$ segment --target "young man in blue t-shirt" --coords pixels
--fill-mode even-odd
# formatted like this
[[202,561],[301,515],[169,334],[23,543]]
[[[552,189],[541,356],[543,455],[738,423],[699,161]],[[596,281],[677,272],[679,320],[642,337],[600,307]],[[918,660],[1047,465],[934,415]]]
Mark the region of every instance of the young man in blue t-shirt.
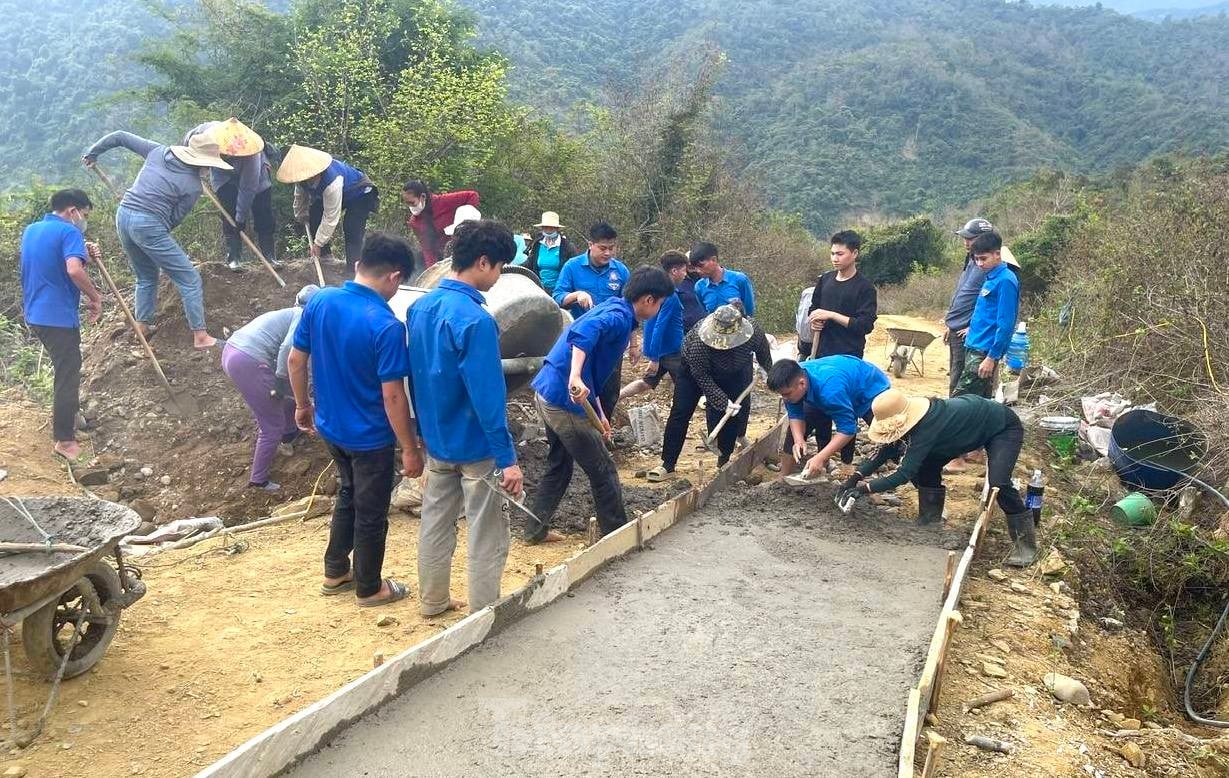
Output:
[[689,261],[701,277],[695,284],[695,293],[708,313],[713,313],[720,305],[730,304],[740,307],[745,316],[755,317],[755,304],[754,293],[749,278],[743,273],[723,267],[720,261],[717,246],[708,242],[699,242],[694,245],[689,253]]
[[[340,483],[324,560],[323,594],[330,595],[354,589],[361,607],[377,606],[401,600],[409,593],[406,584],[381,577],[388,523],[387,515],[393,485],[395,444],[401,444],[404,475],[417,478],[424,470],[418,436],[411,419],[404,379],[411,375],[405,329],[388,304],[402,281],[414,275],[413,251],[405,239],[382,232],[372,232],[365,241],[353,281],[317,292],[305,308],[295,331],[288,367],[296,405],[295,416],[299,428],[320,433],[333,457]],[[308,390],[308,358],[315,404]]]
[[965,354],[963,369],[956,385],[955,395],[973,394],[988,398],[993,396],[995,377],[998,363],[1004,356],[1016,326],[1019,308],[1019,282],[1014,272],[1004,263],[1002,255],[1002,240],[997,232],[991,231],[974,238],[970,248],[973,260],[984,273],[984,279],[976,300],[964,344]]
[[548,469],[540,480],[532,511],[541,522],[530,521],[525,528],[525,542],[536,543],[562,540],[562,536],[549,530],[549,524],[572,479],[574,464],[579,464],[590,480],[598,523],[604,535],[624,525],[627,519],[615,462],[604,444],[611,434],[608,410],[599,402],[595,410],[603,428],[600,432],[588,421],[581,403],[591,403],[621,362],[636,324],[656,316],[666,298],[675,291],[668,277],[660,268],[638,267],[623,288],[622,296],[608,299],[571,324],[557,340],[532,384],[536,405],[545,425],[549,444]]
[[484,296],[499,280],[502,268],[515,257],[516,247],[510,230],[495,221],[468,221],[457,227],[452,243],[452,272],[431,292],[415,302],[406,314],[411,348],[412,391],[418,426],[427,454],[427,479],[422,502],[418,557],[421,614],[429,617],[467,604],[450,597],[451,568],[457,540],[457,521],[466,517],[468,544],[468,605],[473,612],[499,600],[501,579],[509,547],[509,526],[503,498],[496,487],[515,497],[521,492],[523,479],[507,420],[505,383],[502,371],[498,324],[484,306]]
[[97,257],[97,247],[84,241],[84,232],[92,204],[86,193],[78,189],[55,191],[50,200],[51,212],[25,229],[21,244],[21,277],[25,321],[45,347],[51,358],[54,376],[52,433],[55,453],[73,461],[80,455],[80,447],[76,440],[75,421],[78,410],[81,361],[79,305],[84,292],[90,323],[97,321],[102,305],[102,297],[84,269],[91,255]]

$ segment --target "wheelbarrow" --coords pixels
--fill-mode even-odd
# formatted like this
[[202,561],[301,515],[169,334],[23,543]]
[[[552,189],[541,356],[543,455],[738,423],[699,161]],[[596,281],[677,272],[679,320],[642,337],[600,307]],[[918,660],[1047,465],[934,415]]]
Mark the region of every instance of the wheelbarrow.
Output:
[[[8,652],[10,633],[20,624],[25,656],[36,673],[53,681],[51,697],[33,733],[18,737],[14,723],[11,727],[19,746],[27,744],[37,735],[57,693],[59,680],[84,674],[98,663],[117,632],[121,611],[145,594],[145,584],[126,568],[118,546],[120,539],[134,531],[142,523],[138,514],[124,506],[90,497],[0,498],[0,617],[6,676],[11,689],[11,662]],[[113,554],[114,566],[105,560]],[[10,718],[15,715],[10,703]]]
[[898,378],[903,376],[906,366],[911,364],[919,375],[924,377],[924,353],[926,348],[935,339],[936,335],[926,331],[897,328],[887,328],[888,333],[892,340],[888,350],[889,367],[892,375]]

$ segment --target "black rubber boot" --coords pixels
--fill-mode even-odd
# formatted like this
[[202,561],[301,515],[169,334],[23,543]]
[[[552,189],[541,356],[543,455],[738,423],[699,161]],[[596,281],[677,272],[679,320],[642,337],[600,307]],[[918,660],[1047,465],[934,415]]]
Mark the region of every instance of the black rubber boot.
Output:
[[1031,512],[1027,511],[1022,513],[1007,516],[1009,532],[1013,540],[1013,548],[1012,552],[1005,561],[1006,565],[1017,567],[1029,567],[1035,562],[1038,555],[1034,523]]
[[936,523],[942,523],[946,491],[946,487],[940,486],[938,487],[917,487],[918,497],[918,512],[917,523],[922,526]]
[[227,247],[227,266],[232,270],[239,270],[241,266],[242,250],[242,243],[238,233],[231,235],[227,235],[225,239]]

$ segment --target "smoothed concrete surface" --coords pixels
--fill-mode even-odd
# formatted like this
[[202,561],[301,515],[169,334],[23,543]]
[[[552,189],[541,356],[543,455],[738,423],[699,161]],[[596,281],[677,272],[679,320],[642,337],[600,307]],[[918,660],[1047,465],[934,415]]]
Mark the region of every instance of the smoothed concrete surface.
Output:
[[654,541],[648,550],[615,563],[564,599],[518,623],[350,729],[289,774],[296,776],[657,775],[883,776],[893,774],[907,691],[915,678],[938,612],[945,554],[902,525],[907,520],[832,516],[829,500],[772,487],[736,489]]

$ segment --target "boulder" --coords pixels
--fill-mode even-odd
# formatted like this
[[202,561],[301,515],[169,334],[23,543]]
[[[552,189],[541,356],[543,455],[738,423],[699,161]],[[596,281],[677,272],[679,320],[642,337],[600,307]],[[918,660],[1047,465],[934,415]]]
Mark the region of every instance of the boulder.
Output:
[[1061,674],[1052,672],[1045,675],[1043,680],[1046,687],[1056,699],[1071,704],[1087,707],[1091,706],[1090,695],[1086,686],[1080,681]]

